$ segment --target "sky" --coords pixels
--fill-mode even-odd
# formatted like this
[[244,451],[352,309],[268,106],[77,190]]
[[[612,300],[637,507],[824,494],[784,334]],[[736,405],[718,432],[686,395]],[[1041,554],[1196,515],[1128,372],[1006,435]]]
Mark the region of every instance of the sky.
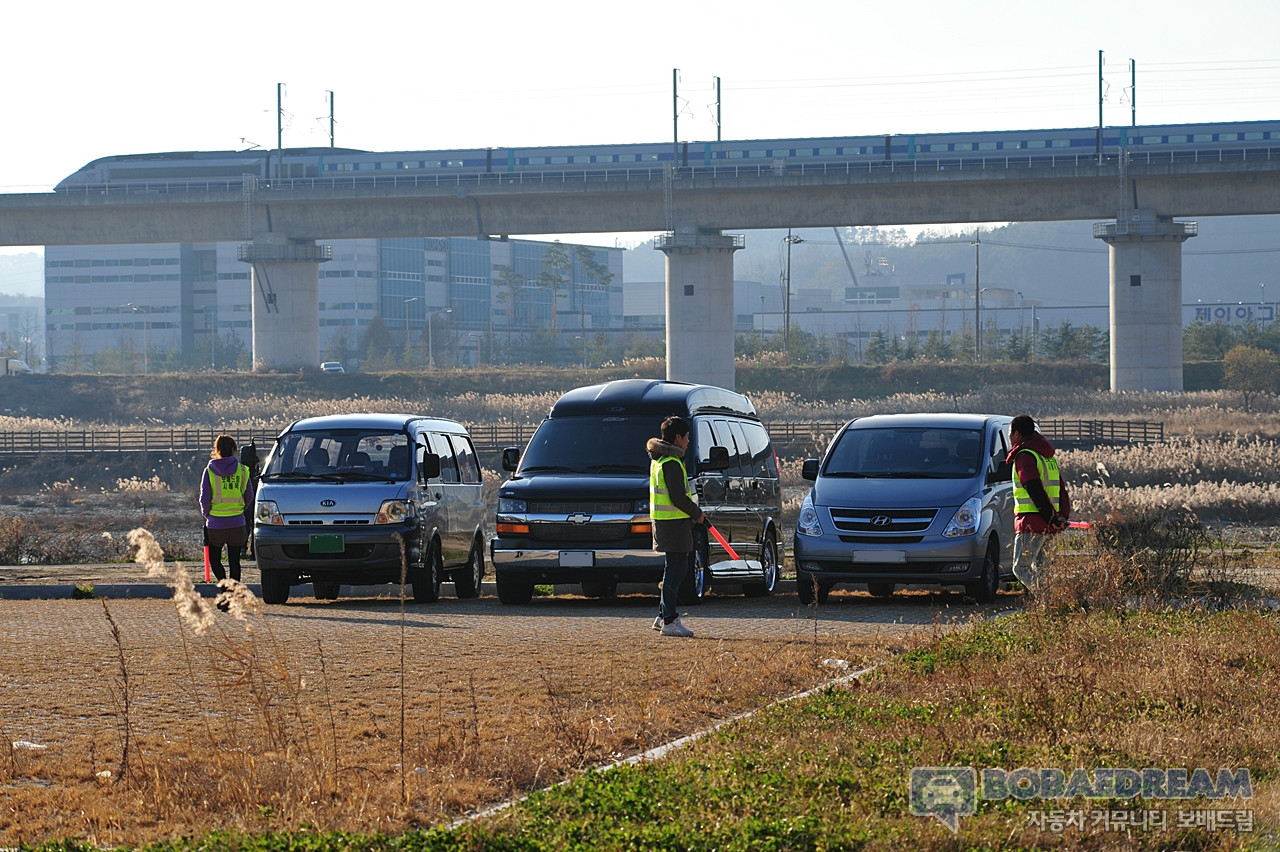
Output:
[[[283,84],[281,134],[284,147],[329,145],[331,92],[336,146],[378,151],[667,141],[716,139],[716,77],[720,82],[721,138],[742,139],[1097,126],[1099,105],[1098,61],[1103,50],[1103,120],[1107,125],[1131,123],[1130,59],[1135,62],[1138,124],[1280,118],[1280,4],[1272,0],[1066,2],[813,0],[797,6],[752,0],[645,5],[550,0],[544,3],[337,2],[280,0],[248,7],[140,0],[86,14],[82,5],[53,0],[7,8],[0,43],[0,77],[6,81],[3,155],[0,159],[0,192],[42,192],[92,159],[113,154],[276,147],[278,84]],[[617,245],[625,235],[600,235],[596,244]]]

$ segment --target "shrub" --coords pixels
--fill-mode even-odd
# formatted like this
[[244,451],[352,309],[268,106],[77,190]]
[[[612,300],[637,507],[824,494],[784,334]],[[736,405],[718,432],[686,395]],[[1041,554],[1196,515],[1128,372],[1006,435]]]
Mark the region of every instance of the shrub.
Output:
[[1112,580],[1115,590],[1122,594],[1164,600],[1186,591],[1198,557],[1210,544],[1205,527],[1195,513],[1185,507],[1157,511],[1142,511],[1127,515],[1115,514],[1092,526],[1093,540],[1101,557],[1099,563],[1113,565]]

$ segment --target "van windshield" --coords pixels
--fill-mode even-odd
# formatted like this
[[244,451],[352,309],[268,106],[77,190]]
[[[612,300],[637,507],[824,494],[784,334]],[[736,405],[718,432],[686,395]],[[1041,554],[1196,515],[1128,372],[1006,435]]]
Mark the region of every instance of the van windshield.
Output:
[[985,463],[982,453],[982,431],[969,429],[923,428],[854,428],[843,431],[829,453],[822,473],[826,476],[925,478],[969,478],[984,469]]
[[646,446],[648,440],[658,435],[661,417],[589,416],[585,417],[563,417],[544,420],[530,441],[518,470],[519,476],[531,473],[647,474],[650,466]]
[[381,430],[348,429],[344,430],[293,431],[280,438],[263,473],[263,480],[314,479],[328,479],[407,480],[410,474],[411,443],[407,433]]

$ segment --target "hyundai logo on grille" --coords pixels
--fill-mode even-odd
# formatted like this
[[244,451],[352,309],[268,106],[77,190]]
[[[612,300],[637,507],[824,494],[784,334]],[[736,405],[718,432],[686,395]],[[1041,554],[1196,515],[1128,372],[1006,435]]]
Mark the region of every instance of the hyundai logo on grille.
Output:
[[871,518],[871,524],[875,526],[886,526],[891,522],[891,518],[886,515],[880,515]]
[[567,522],[575,524],[587,524],[591,519],[592,515],[584,512],[577,512],[567,516]]
[[332,499],[326,499],[321,501],[320,505],[324,507],[332,507],[336,505],[336,501]]

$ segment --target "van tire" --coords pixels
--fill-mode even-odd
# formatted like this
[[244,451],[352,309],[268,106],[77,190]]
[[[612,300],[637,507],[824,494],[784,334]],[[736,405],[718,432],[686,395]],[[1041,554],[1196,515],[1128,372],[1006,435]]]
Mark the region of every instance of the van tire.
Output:
[[433,541],[428,547],[426,559],[422,565],[416,566],[408,572],[412,587],[413,598],[415,603],[429,603],[436,602],[439,598],[442,575],[441,553],[437,544]]
[[289,596],[293,578],[285,570],[275,569],[262,569],[260,579],[263,603],[274,605],[285,604]]
[[317,582],[313,581],[312,585],[315,599],[320,600],[334,600],[339,599],[341,584],[336,582]]
[[501,603],[505,605],[523,605],[529,603],[533,596],[534,586],[532,582],[510,578],[498,573],[495,578],[498,597]]
[[983,564],[982,571],[977,581],[966,584],[966,593],[978,603],[982,604],[989,603],[995,600],[999,587],[999,556],[994,541],[988,545]]
[[481,588],[484,570],[484,560],[482,547],[478,541],[473,543],[466,566],[453,572],[454,586],[457,599],[467,599],[477,597]]
[[800,603],[804,605],[811,605],[815,603],[825,603],[832,586],[818,582],[812,574],[797,570],[797,591]]
[[771,535],[766,535],[761,552],[762,573],[764,578],[759,582],[743,583],[743,593],[745,597],[761,597],[771,595],[776,589],[779,571],[776,544]]
[[587,581],[582,581],[581,586],[583,595],[592,598],[611,598],[616,596],[617,590],[617,583],[614,581],[597,582]]
[[873,581],[867,583],[869,593],[873,596],[878,597],[885,598],[893,596],[896,588],[896,584],[891,582],[883,581]]
[[709,560],[706,533],[704,529],[694,528],[694,558],[693,570],[686,578],[679,591],[677,599],[678,603],[685,606],[699,605],[709,591],[711,583],[711,573],[707,566]]

